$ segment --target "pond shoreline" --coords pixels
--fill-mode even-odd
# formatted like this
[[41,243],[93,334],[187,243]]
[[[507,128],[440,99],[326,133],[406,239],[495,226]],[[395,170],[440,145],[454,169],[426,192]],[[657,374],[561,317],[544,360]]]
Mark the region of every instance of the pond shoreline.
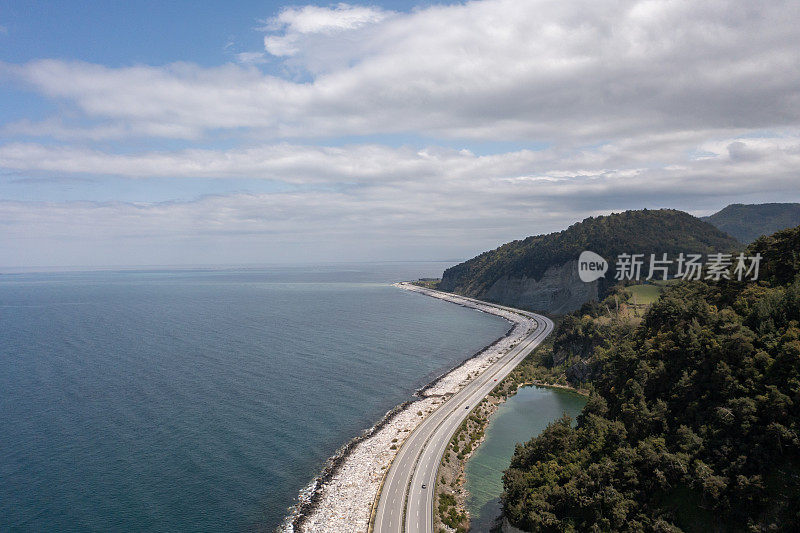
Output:
[[[465,430],[463,445],[459,437],[461,430],[454,435],[451,445],[455,443],[461,450],[468,449],[467,454],[446,453],[440,466],[440,475],[437,481],[435,510],[437,510],[436,523],[438,527],[445,527],[452,531],[457,523],[470,530],[470,514],[467,508],[467,501],[470,495],[466,487],[466,469],[469,462],[487,438],[486,431],[499,408],[526,387],[546,388],[569,392],[585,398],[589,397],[589,391],[563,384],[544,382],[540,380],[517,381],[513,373],[498,384],[494,391],[475,409],[475,417],[471,417]],[[451,495],[456,505],[447,508],[444,512],[440,512],[440,501],[443,494],[449,494],[445,498],[449,500]],[[454,521],[448,518],[455,515],[462,518]],[[496,394],[496,391],[510,389],[503,394]]]

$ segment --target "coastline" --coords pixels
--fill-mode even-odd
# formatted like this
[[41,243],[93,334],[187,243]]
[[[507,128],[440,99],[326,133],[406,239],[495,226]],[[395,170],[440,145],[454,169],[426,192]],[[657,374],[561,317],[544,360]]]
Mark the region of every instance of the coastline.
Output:
[[[450,453],[450,462],[443,460],[440,467],[442,481],[447,479],[450,483],[437,483],[436,492],[437,504],[442,493],[450,494],[457,514],[463,517],[462,524],[470,530],[475,527],[472,513],[467,507],[467,501],[472,495],[472,491],[468,490],[469,483],[467,471],[468,466],[480,449],[493,434],[489,427],[503,407],[510,401],[532,387],[536,389],[558,391],[558,393],[581,398],[581,404],[585,405],[587,395],[577,389],[567,386],[526,382],[520,383],[505,394],[488,396],[475,411],[475,415],[463,432],[462,454],[465,450],[469,450],[461,456]],[[507,443],[525,443],[537,433],[528,433],[523,436],[518,434],[516,438],[506,436],[502,439]],[[493,524],[489,531],[500,533],[498,528],[505,517],[500,508],[500,514],[493,516]],[[440,527],[447,516],[440,512],[437,517]],[[479,531],[485,531],[487,516],[483,516]],[[552,418],[548,418],[547,425],[558,418],[552,413]],[[523,416],[528,417],[534,412],[526,410]],[[511,463],[509,456],[505,468]],[[484,474],[473,473],[473,475],[486,475],[484,470]],[[477,492],[483,492],[480,487]],[[571,416],[576,417],[574,411]],[[503,431],[496,428],[495,431]]]
[[534,323],[522,315],[475,302],[453,294],[436,292],[406,283],[394,283],[396,287],[436,298],[498,316],[512,324],[506,334],[418,390],[414,394],[415,399],[403,403],[390,410],[380,421],[341,447],[328,461],[320,473],[300,491],[297,502],[277,531],[285,533],[323,530],[348,532],[368,530],[373,507],[385,474],[406,437],[435,409],[509,350],[529,332]]
[[[437,482],[435,489],[435,507],[437,511],[434,518],[436,526],[448,531],[453,528],[444,525],[445,519],[453,510],[462,526],[468,527],[472,521],[466,505],[468,493],[465,487],[466,477],[466,465],[485,440],[487,428],[498,409],[523,388],[532,386],[562,390],[585,398],[589,398],[589,391],[568,384],[556,383],[550,380],[534,379],[526,379],[520,374],[521,367],[530,364],[527,358],[495,387],[495,388],[475,409],[474,414],[451,440],[451,445],[458,442],[463,454],[458,454],[447,452],[440,463],[440,471],[442,475]],[[444,494],[449,495],[451,504],[440,508],[440,498]],[[530,354],[532,355],[537,352],[539,347]]]

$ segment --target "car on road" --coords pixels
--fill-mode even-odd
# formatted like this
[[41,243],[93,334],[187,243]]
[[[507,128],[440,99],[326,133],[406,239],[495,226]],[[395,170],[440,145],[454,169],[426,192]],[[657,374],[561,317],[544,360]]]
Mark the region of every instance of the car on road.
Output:
[[422,485],[422,489],[426,489],[427,487],[427,485],[423,483]]

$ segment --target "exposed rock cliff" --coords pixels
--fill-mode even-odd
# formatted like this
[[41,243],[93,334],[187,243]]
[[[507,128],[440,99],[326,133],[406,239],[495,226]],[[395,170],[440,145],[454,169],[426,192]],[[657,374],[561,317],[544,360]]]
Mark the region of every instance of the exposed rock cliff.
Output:
[[540,280],[525,277],[519,278],[502,277],[495,282],[485,294],[486,299],[517,307],[533,309],[556,314],[563,314],[578,309],[584,302],[598,298],[598,282],[585,283],[578,278],[577,261],[571,261],[561,265],[548,268]]
[[[664,209],[654,210],[628,211],[607,216],[591,217],[560,232],[535,236],[505,244],[445,270],[439,285],[441,290],[515,306],[558,314],[574,311],[587,301],[601,297],[615,283],[613,262],[620,254],[667,255],[673,259],[680,253],[696,253],[731,252],[742,246],[735,239],[711,225],[683,212]],[[583,251],[592,251],[609,261],[609,268],[604,277],[594,283],[584,283],[578,278],[577,259]]]

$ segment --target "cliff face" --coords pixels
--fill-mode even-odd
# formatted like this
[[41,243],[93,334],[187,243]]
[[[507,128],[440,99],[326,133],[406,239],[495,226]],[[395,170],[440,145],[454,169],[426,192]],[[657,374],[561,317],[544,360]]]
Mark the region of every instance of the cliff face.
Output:
[[449,268],[443,274],[439,289],[464,295],[561,315],[577,309],[585,302],[594,299],[609,286],[615,284],[613,265],[598,283],[585,284],[579,280],[576,262],[581,253],[589,250],[611,261],[622,253],[665,254],[674,259],[679,253],[696,253],[731,252],[742,246],[735,239],[711,225],[683,212],[665,209],[630,211],[606,216],[590,217],[560,232],[528,237],[522,240],[513,241]]
[[515,307],[528,308],[555,314],[563,314],[578,309],[583,303],[598,297],[598,282],[586,283],[579,279],[578,274],[577,261],[571,261],[561,265],[548,268],[540,280],[525,277],[515,278],[504,276],[497,280],[489,289],[484,296],[487,300],[500,302]]

